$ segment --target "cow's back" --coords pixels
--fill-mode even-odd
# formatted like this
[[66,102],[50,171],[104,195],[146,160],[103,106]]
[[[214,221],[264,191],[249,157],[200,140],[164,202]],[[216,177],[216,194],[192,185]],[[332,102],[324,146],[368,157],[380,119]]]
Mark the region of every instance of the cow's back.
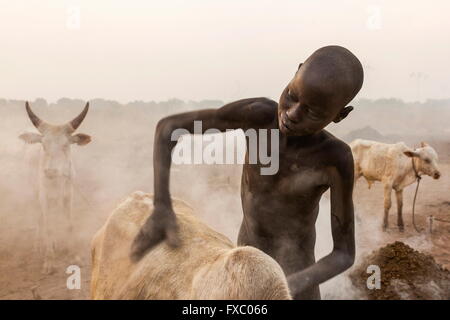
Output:
[[[92,241],[92,268],[91,295],[93,299],[213,299],[238,298],[255,296],[273,298],[290,298],[285,277],[279,265],[271,258],[256,248],[242,247],[236,248],[228,238],[210,228],[195,217],[191,208],[181,201],[173,199],[173,205],[177,218],[182,245],[175,249],[169,247],[163,242],[150,251],[138,263],[132,263],[129,256],[132,241],[153,209],[152,196],[141,192],[135,192],[122,203],[112,214],[105,224],[98,232]],[[262,294],[261,289],[267,291],[267,285],[275,290]],[[243,276],[250,275],[250,284]],[[229,285],[231,283],[241,283],[237,286]],[[263,283],[257,283],[256,277]],[[198,294],[203,291],[206,295]]]
[[[153,199],[151,195],[140,192],[135,192],[115,209],[105,224],[96,234],[92,243],[92,279],[91,288],[92,298],[97,299],[131,298],[138,299],[161,299],[177,297],[182,298],[186,293],[179,290],[188,287],[191,276],[189,272],[196,269],[206,259],[211,259],[211,251],[226,250],[232,248],[233,244],[225,237],[209,228],[194,217],[191,208],[182,201],[174,199],[173,206],[177,216],[180,237],[182,242],[192,244],[188,246],[181,245],[178,249],[173,249],[162,243],[157,246],[146,255],[137,263],[132,263],[129,257],[131,245],[133,240],[153,209]],[[177,274],[182,270],[183,276],[175,280],[173,276]],[[135,288],[129,285],[130,282],[137,282]],[[166,279],[173,279],[171,284],[166,283]],[[194,243],[197,250],[192,250]],[[146,277],[149,273],[153,277]]]
[[358,139],[350,143],[355,163],[355,170],[362,175],[369,181],[382,181],[384,177],[391,176],[397,174],[398,169],[407,159],[403,152],[409,148],[402,142],[394,144],[387,144],[368,140]]

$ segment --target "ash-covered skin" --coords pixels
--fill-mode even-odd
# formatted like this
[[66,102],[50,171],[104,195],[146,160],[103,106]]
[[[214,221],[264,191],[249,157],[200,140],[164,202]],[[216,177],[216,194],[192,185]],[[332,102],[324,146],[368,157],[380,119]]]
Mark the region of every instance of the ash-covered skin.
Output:
[[[177,143],[170,140],[172,130],[183,128],[193,133],[195,121],[202,121],[202,130],[214,128],[224,131],[228,129],[280,129],[279,170],[275,175],[261,175],[261,164],[244,164],[241,186],[241,196],[244,215],[238,238],[238,245],[249,245],[259,248],[271,256],[280,264],[288,278],[289,286],[294,299],[320,299],[319,284],[341,273],[353,264],[355,254],[354,231],[354,217],[352,196],[353,186],[353,157],[350,149],[346,144],[323,129],[332,121],[338,122],[345,118],[353,108],[347,105],[360,90],[363,82],[363,71],[360,61],[347,49],[337,46],[327,46],[316,51],[299,67],[294,77],[283,91],[278,104],[268,98],[249,98],[230,103],[218,109],[210,109],[173,115],[160,120],[156,129],[154,151],[154,213],[147,221],[134,241],[130,257],[136,262],[152,247],[165,239],[170,246],[178,246],[176,218],[172,208],[169,190],[169,175],[171,160],[171,151]],[[314,257],[315,227],[321,195],[331,188],[331,221],[334,249],[330,254],[316,262]]]

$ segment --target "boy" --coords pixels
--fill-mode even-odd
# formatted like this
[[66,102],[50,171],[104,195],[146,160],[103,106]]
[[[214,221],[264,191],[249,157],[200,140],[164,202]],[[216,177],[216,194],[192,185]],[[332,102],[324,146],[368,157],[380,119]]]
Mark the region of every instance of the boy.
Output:
[[[244,215],[238,238],[238,245],[250,245],[260,249],[274,258],[282,267],[287,277],[292,296],[296,299],[320,299],[319,284],[341,273],[353,264],[355,255],[353,202],[352,198],[354,169],[351,150],[346,144],[323,129],[332,121],[338,122],[345,118],[353,108],[347,105],[361,89],[363,81],[363,70],[360,61],[347,49],[337,46],[328,46],[315,51],[298,69],[294,77],[283,91],[278,104],[274,101],[264,98],[245,99],[230,103],[220,108],[189,112],[166,117],[159,122],[156,129],[154,151],[154,212],[141,229],[133,243],[131,257],[136,261],[149,249],[164,240],[171,246],[178,246],[176,217],[172,208],[169,190],[169,175],[171,160],[171,151],[177,143],[171,140],[172,131],[181,128],[193,133],[195,121],[202,121],[203,132],[213,127],[222,131],[229,129],[279,129],[279,171],[273,175],[260,175],[261,164],[244,164],[241,185],[241,196]],[[334,247],[330,254],[316,262],[314,257],[315,227],[321,195],[330,188],[331,192],[331,222]]]

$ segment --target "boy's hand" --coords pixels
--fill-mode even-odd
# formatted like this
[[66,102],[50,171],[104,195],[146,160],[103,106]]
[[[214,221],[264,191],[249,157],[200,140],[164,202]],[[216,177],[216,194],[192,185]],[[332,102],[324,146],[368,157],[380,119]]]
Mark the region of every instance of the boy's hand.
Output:
[[302,296],[309,288],[310,283],[309,283],[308,279],[305,274],[301,271],[287,277],[288,284],[291,295],[294,299],[302,299]]
[[130,257],[133,262],[136,262],[142,258],[146,252],[161,242],[166,240],[168,245],[172,247],[176,247],[180,245],[180,241],[178,233],[178,226],[176,220],[176,216],[172,209],[165,207],[161,207],[155,206],[153,213],[147,220],[141,228],[132,244]]

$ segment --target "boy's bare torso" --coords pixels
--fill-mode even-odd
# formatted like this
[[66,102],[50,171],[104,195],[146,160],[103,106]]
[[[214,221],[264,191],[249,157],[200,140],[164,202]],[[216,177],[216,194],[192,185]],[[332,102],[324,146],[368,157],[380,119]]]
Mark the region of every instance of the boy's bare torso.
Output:
[[[349,152],[348,146],[324,130],[312,137],[281,137],[280,146],[279,171],[274,175],[260,175],[260,165],[244,163],[241,184],[241,199],[244,216],[240,229],[238,240],[238,245],[250,245],[259,248],[274,258],[282,267],[287,276],[315,264],[314,247],[316,238],[315,229],[315,224],[319,209],[319,202],[323,193],[329,189],[331,176],[331,168],[335,167],[336,156],[343,153]],[[262,108],[273,109],[274,119],[263,128],[268,129],[277,129],[277,102],[268,100],[258,106]],[[319,292],[317,287],[310,290],[300,298],[319,298]]]

